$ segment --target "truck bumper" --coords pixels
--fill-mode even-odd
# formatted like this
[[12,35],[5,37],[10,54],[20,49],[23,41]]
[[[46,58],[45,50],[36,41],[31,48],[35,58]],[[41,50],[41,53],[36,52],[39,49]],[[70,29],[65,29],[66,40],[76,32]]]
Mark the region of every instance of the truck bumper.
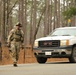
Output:
[[48,48],[33,48],[34,55],[37,57],[44,57],[49,58],[53,57],[58,58],[63,58],[63,57],[67,58],[71,56],[72,48],[72,46],[67,46],[69,47],[60,47]]

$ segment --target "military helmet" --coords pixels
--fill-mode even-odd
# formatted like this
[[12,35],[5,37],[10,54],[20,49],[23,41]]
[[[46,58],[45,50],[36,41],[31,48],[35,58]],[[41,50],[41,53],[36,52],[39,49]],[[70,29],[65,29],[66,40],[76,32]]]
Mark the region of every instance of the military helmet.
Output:
[[15,26],[19,26],[22,27],[21,23],[19,22],[15,24],[17,25]]

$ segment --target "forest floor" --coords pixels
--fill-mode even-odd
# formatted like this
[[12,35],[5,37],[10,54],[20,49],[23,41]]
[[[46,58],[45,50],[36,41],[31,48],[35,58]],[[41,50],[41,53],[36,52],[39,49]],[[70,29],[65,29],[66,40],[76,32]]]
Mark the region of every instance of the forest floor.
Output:
[[[19,57],[18,64],[22,64],[25,63],[23,64],[28,63],[37,63],[36,58],[35,58],[31,49],[31,47],[30,47],[26,49],[24,53],[24,50],[20,50]],[[12,64],[12,60],[9,54],[8,48],[6,47],[2,47],[2,61],[0,57],[0,65],[3,65]],[[64,62],[69,60],[65,58],[64,58],[50,58],[46,61],[49,62]]]

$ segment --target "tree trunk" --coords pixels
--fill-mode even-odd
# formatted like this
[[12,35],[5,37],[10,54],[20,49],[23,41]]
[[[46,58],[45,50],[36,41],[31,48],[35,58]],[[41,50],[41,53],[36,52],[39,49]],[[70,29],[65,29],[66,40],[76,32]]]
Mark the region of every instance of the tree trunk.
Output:
[[49,23],[48,17],[48,13],[49,9],[48,11],[49,7],[49,0],[45,0],[45,10],[44,14],[45,12],[44,17],[44,36],[48,35],[49,33],[49,24],[48,21]]
[[66,3],[65,0],[63,0],[63,2],[61,10],[61,16],[60,14],[61,18],[61,25],[60,23],[61,26],[59,27],[63,27],[66,26],[66,21],[65,21],[63,16],[62,13],[62,12],[66,10],[65,3]]
[[50,0],[49,3],[49,33],[51,33],[52,29],[52,0]]
[[58,26],[56,27],[61,27],[60,24],[60,0],[58,0],[58,11],[57,15],[58,19],[58,24],[57,22]]
[[2,27],[2,31],[1,40],[4,45],[5,43],[5,15],[6,17],[5,13],[5,9],[6,5],[5,0],[3,0],[3,18]]
[[32,0],[31,7],[31,14],[30,19],[31,17],[30,22],[30,43],[31,45],[33,41],[32,38],[33,40],[32,34],[33,36],[33,27],[32,29],[33,21],[33,14],[32,16],[33,12],[33,0]]
[[54,29],[57,28],[57,0],[54,0]]
[[33,31],[33,36],[32,34],[33,38],[32,41],[33,39],[32,46],[34,41],[34,36],[36,28],[36,0],[33,0],[33,23],[32,27]]
[[27,0],[24,1],[25,5],[25,9],[24,7],[25,11],[24,14],[25,12],[24,17],[24,26],[23,24],[24,32],[24,41],[25,45],[30,43],[28,42],[29,38],[28,40],[29,36],[27,34],[27,30],[28,32],[27,27],[27,13],[26,15],[27,9]]
[[[1,35],[1,31],[2,21],[2,13],[4,12],[0,11],[0,18],[1,16],[0,21],[0,35]],[[0,10],[2,10],[2,1],[0,1]],[[1,40],[1,36],[0,37],[0,42]]]

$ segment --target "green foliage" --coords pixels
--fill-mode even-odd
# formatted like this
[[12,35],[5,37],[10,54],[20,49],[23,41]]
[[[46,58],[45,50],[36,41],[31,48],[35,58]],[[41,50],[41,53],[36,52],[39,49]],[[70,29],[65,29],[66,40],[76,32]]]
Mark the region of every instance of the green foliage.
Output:
[[65,17],[65,19],[68,19],[76,15],[76,7],[70,7],[70,8],[63,12],[63,14]]

